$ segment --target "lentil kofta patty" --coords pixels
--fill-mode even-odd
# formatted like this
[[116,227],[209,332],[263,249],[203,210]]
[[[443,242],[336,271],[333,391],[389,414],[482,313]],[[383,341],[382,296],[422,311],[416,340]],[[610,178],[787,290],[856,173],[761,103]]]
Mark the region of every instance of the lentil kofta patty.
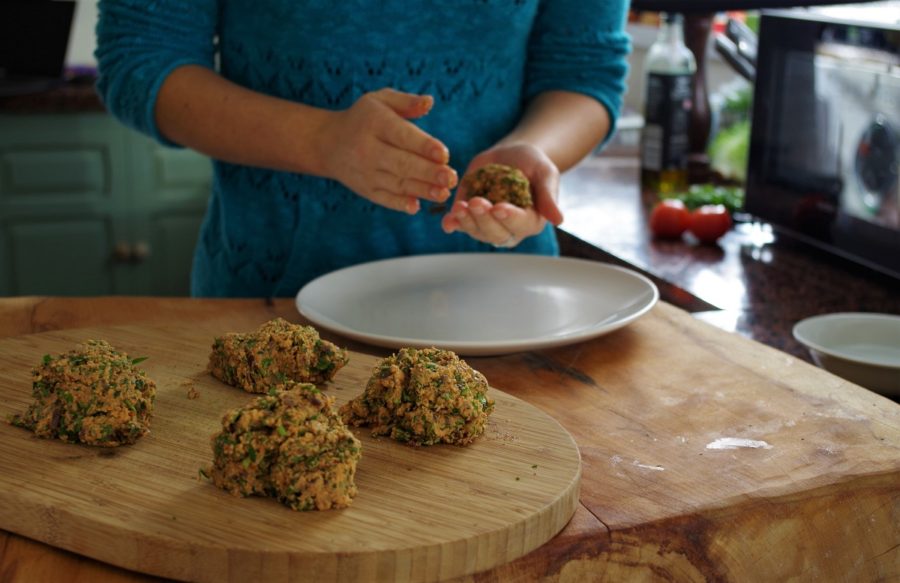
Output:
[[208,369],[212,375],[226,383],[253,393],[267,393],[271,387],[290,381],[305,383],[321,384],[331,380],[334,376],[349,360],[347,351],[326,340],[321,339],[316,328],[290,323],[280,317],[265,323],[253,333],[229,333],[215,339],[209,361]]
[[313,384],[288,382],[272,389],[270,394],[256,398],[244,406],[227,412],[222,419],[222,430],[212,438],[213,465],[202,472],[217,486],[236,496],[260,495],[273,497],[294,510],[324,510],[349,506],[357,491],[354,479],[357,464],[361,456],[361,445],[341,420],[334,408],[334,399],[320,392]]
[[376,365],[363,393],[343,406],[340,412],[346,424],[353,426],[371,426],[373,435],[386,435],[399,441],[418,446],[441,443],[467,445],[483,433],[488,416],[493,412],[495,402],[487,396],[488,384],[486,378],[451,351],[434,348],[419,349],[405,348]]
[[144,372],[135,366],[144,359],[132,359],[103,340],[88,340],[71,351],[57,356],[45,355],[41,364],[32,370],[32,394],[35,400],[24,413],[10,418],[13,424],[33,431],[40,437],[90,445],[109,447],[135,443],[139,438],[148,432],[156,394],[156,385]]

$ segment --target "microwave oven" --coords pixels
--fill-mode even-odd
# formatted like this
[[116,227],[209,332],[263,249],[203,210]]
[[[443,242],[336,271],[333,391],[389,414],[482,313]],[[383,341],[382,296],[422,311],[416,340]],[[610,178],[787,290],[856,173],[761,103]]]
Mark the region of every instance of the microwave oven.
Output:
[[881,10],[882,21],[831,17],[808,11],[765,11],[760,18],[759,44],[746,189],[745,211],[784,232],[900,279],[900,17]]

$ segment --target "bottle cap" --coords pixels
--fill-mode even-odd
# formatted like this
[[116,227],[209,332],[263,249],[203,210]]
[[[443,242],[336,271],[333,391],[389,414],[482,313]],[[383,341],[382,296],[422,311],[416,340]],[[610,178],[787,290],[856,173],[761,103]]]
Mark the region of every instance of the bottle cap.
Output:
[[680,13],[676,13],[666,12],[662,13],[662,17],[663,21],[669,24],[674,24],[683,22],[683,15]]

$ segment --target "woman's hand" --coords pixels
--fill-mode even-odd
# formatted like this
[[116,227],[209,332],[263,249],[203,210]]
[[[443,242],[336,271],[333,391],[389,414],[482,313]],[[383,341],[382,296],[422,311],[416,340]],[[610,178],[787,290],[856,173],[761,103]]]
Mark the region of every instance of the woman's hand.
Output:
[[450,189],[456,186],[458,179],[456,173],[449,165],[449,152],[445,145],[408,121],[426,115],[433,106],[433,97],[399,92],[391,89],[382,89],[362,95],[349,109],[335,112],[326,119],[319,131],[323,156],[321,163],[325,175],[335,179],[364,198],[382,206],[411,214],[418,212],[421,199],[443,202],[450,196]]
[[459,188],[450,211],[442,218],[442,227],[446,233],[461,231],[480,241],[500,247],[514,247],[525,238],[541,233],[548,221],[555,225],[561,224],[563,217],[557,205],[559,182],[559,170],[550,158],[539,148],[527,143],[498,144],[473,159],[466,171],[466,175],[489,163],[505,164],[520,169],[529,180],[535,207],[524,209],[505,202],[494,204],[479,196],[469,200],[464,185]]

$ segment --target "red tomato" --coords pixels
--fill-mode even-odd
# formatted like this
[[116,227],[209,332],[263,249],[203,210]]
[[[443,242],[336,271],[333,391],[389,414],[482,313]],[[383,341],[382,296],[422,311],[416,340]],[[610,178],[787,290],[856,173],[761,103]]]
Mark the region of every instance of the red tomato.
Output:
[[725,206],[721,205],[703,205],[690,213],[688,229],[696,236],[698,240],[704,243],[713,243],[730,230],[732,223],[731,217]]
[[650,229],[655,236],[662,238],[676,238],[681,236],[684,231],[688,228],[690,214],[682,201],[675,199],[665,199],[656,204],[651,213],[650,218]]

